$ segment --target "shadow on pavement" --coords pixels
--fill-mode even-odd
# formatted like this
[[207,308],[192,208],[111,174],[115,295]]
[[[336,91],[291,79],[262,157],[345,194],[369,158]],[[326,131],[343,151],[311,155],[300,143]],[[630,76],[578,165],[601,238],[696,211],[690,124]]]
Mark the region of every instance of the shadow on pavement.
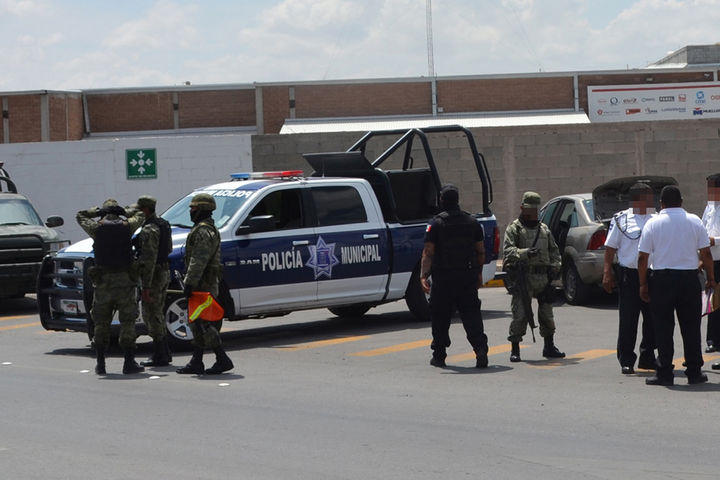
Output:
[[498,365],[490,365],[486,368],[482,369],[475,368],[474,366],[462,366],[448,365],[442,370],[446,370],[442,373],[447,374],[461,374],[465,375],[470,374],[486,374],[499,373],[509,371],[514,369],[508,366]]
[[36,299],[32,296],[26,296],[22,298],[7,299],[9,298],[0,298],[0,316],[29,315],[34,315],[38,313]]

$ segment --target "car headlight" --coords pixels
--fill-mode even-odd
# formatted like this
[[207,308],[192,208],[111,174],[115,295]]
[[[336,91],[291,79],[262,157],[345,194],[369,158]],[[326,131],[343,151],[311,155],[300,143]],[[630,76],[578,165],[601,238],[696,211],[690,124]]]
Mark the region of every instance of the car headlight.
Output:
[[68,240],[64,240],[62,241],[54,242],[50,242],[49,247],[50,252],[56,252],[63,248],[64,248],[70,245],[70,241]]

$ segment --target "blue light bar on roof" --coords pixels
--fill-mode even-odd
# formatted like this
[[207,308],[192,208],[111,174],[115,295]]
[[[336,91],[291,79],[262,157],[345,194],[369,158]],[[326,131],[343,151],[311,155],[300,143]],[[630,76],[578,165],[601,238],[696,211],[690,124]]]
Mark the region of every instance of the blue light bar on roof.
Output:
[[233,173],[229,175],[232,179],[239,180],[246,180],[251,178],[251,177],[250,173]]

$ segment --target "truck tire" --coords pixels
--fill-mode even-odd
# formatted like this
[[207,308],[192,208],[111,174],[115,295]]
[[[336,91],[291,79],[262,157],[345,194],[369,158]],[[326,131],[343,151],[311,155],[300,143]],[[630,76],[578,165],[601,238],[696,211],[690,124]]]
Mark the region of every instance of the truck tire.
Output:
[[431,315],[429,301],[429,296],[424,293],[420,281],[420,272],[417,268],[412,275],[406,291],[405,298],[409,311],[415,316],[418,321],[427,322],[431,321]]
[[340,307],[336,307],[328,308],[329,311],[335,315],[341,318],[354,318],[363,316],[371,307],[367,305],[358,304],[360,305],[353,305]]
[[569,260],[563,272],[563,290],[566,301],[572,305],[580,305],[585,303],[590,293],[590,286],[584,284],[573,262]]
[[[187,301],[184,296],[176,294],[168,294],[165,307],[165,325],[167,329],[168,339],[170,343],[177,347],[187,347],[193,338],[193,335],[188,323],[187,306]],[[221,320],[213,323],[215,327],[220,333],[223,321]]]

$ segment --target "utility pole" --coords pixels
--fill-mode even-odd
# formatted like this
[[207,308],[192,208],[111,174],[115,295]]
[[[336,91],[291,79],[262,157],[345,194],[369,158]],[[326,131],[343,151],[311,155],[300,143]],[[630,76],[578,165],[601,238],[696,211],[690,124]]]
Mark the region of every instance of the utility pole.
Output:
[[432,22],[432,4],[431,0],[426,0],[426,27],[427,45],[428,67],[428,75],[431,81],[431,91],[432,113],[433,116],[437,116],[437,91],[436,78],[434,66],[433,41]]

